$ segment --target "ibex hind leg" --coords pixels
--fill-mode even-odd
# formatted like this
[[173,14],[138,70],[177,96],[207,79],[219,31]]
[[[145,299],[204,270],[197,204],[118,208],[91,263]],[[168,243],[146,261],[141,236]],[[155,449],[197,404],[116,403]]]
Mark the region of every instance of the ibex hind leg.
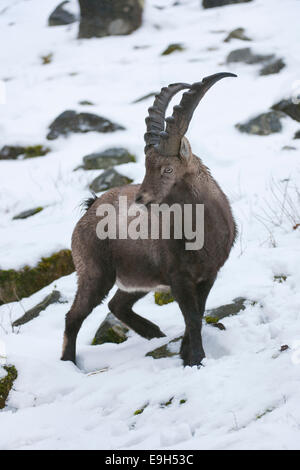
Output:
[[138,334],[147,339],[158,338],[166,335],[161,331],[157,325],[133,312],[132,307],[136,302],[147,294],[147,292],[135,292],[131,293],[123,291],[119,289],[116,293],[113,298],[108,305],[112,313],[121,321],[126,324],[129,328],[133,330]]
[[66,317],[63,348],[61,360],[74,362],[76,365],[76,341],[78,333],[83,322],[96,306],[100,304],[109,292],[114,283],[115,279],[111,279],[106,275],[98,273],[98,275],[94,275],[93,279],[89,278],[84,279],[80,278],[78,283],[78,287],[75,299],[71,308]]

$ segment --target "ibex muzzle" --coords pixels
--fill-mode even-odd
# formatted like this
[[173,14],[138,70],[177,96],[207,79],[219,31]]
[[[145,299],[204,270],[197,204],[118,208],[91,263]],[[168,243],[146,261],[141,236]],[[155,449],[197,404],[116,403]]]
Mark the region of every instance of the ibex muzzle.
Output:
[[[202,344],[201,329],[206,300],[220,269],[228,257],[236,236],[236,227],[228,199],[201,160],[192,153],[191,147],[185,136],[195,109],[204,95],[212,85],[222,78],[236,76],[229,73],[218,73],[191,85],[184,83],[173,84],[166,87],[157,95],[146,119],[147,131],[145,135],[146,172],[142,185],[131,185],[111,189],[95,200],[89,201],[87,213],[80,219],[74,230],[72,240],[72,253],[78,277],[78,289],[73,305],[67,315],[62,359],[75,362],[77,335],[82,323],[89,313],[103,300],[116,282],[119,289],[108,305],[112,313],[137,333],[148,339],[164,336],[158,326],[136,314],[132,309],[135,302],[152,290],[170,290],[178,304],[185,320],[185,330],[180,352],[184,365],[200,365],[205,355]],[[101,239],[97,237],[96,228],[99,221],[99,210],[109,203],[119,213],[115,220],[118,225],[116,232],[124,232],[123,219],[130,229],[131,218],[127,218],[126,208],[121,203],[125,196],[130,207],[137,203],[149,206],[162,203],[171,207],[175,205],[183,212],[187,204],[196,212],[199,205],[204,206],[204,223],[198,230],[204,233],[203,244],[191,251],[185,247],[188,236],[164,238],[113,238]],[[178,92],[185,89],[189,89],[183,95],[179,105],[174,107],[172,116],[165,119],[165,112],[172,97]],[[146,217],[151,216],[151,210]]]

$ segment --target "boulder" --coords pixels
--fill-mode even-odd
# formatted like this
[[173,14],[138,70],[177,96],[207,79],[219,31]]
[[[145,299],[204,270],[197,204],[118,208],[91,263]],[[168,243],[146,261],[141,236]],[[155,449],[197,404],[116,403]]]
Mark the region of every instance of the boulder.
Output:
[[286,114],[296,121],[300,122],[300,100],[295,100],[295,103],[291,98],[289,99],[285,99],[276,104],[272,106],[272,109],[282,112]]
[[30,321],[39,316],[40,312],[44,310],[50,305],[54,303],[66,303],[62,298],[62,294],[58,291],[57,290],[53,290],[50,294],[45,297],[41,302],[34,307],[27,311],[19,318],[12,323],[12,327],[17,327],[22,325]]
[[15,159],[21,156],[25,158],[32,158],[46,155],[50,150],[49,148],[42,145],[24,146],[18,146],[6,145],[1,149],[0,154],[0,160]]
[[8,270],[4,270],[0,269],[0,304],[16,301],[24,297],[27,297],[31,295],[60,277],[70,274],[75,270],[74,266],[71,251],[66,249],[58,252],[49,257],[42,258],[40,262],[35,267],[26,266],[19,270],[10,269]]
[[83,167],[85,170],[100,169],[107,169],[117,165],[123,164],[136,161],[135,156],[128,151],[127,149],[123,148],[109,148],[107,150],[90,154],[83,157]]
[[265,55],[253,54],[251,48],[240,48],[242,49],[237,49],[230,52],[226,59],[227,63],[236,63],[240,62],[248,64],[253,64],[265,62],[273,59],[275,54]]
[[12,365],[8,365],[10,366],[5,366],[1,367],[0,365],[0,373],[1,371],[0,380],[0,409],[4,409],[9,393],[13,386],[13,384],[16,379],[18,375],[16,368]]
[[235,127],[241,132],[256,135],[264,136],[279,132],[282,130],[282,125],[280,120],[284,117],[283,113],[276,111],[272,111],[265,113],[261,114],[256,117],[251,119],[245,123],[242,124],[238,123]]
[[47,136],[47,140],[53,140],[57,138],[61,135],[65,136],[71,133],[85,133],[93,131],[102,133],[113,132],[119,130],[124,130],[124,127],[118,124],[112,122],[106,118],[90,113],[78,113],[72,110],[67,110],[59,115],[49,126],[50,131]]
[[204,8],[211,8],[216,7],[229,5],[231,4],[246,3],[253,0],[203,0],[202,3],[202,4]]
[[283,59],[279,58],[280,59],[275,59],[270,62],[270,63],[265,65],[260,71],[259,74],[263,76],[273,74],[279,73],[285,66]]
[[125,176],[120,174],[115,170],[111,168],[105,171],[100,175],[94,179],[90,185],[90,189],[96,193],[110,189],[110,188],[122,186],[131,183],[132,181],[131,179]]
[[70,1],[64,1],[59,4],[51,14],[49,17],[48,21],[48,25],[51,26],[65,25],[73,23],[76,21],[76,16],[64,9],[64,6]]
[[183,336],[180,336],[170,341],[162,346],[155,349],[151,351],[146,354],[146,358],[148,356],[155,358],[154,359],[166,358],[167,357],[172,357],[179,354],[181,343]]
[[22,219],[24,219],[32,216],[42,211],[43,209],[43,207],[39,206],[40,207],[33,208],[22,212],[18,214],[13,217],[13,220]]
[[226,304],[219,307],[213,309],[209,309],[205,311],[205,319],[206,323],[211,324],[218,324],[219,320],[226,317],[237,314],[241,311],[245,310],[245,302],[247,302],[247,298],[239,297],[233,300],[232,303]]
[[251,39],[245,35],[245,29],[243,28],[237,28],[233,30],[232,30],[225,39],[224,42],[230,42],[231,39],[237,39],[245,41],[251,41]]
[[99,327],[92,342],[92,345],[98,345],[106,343],[114,343],[118,344],[123,342],[127,340],[127,335],[129,331],[126,325],[117,319],[112,313],[108,313],[106,317]]
[[101,37],[113,35],[126,35],[131,33],[141,26],[142,22],[142,17],[144,2],[143,0],[79,0],[81,14],[78,38],[82,38]]

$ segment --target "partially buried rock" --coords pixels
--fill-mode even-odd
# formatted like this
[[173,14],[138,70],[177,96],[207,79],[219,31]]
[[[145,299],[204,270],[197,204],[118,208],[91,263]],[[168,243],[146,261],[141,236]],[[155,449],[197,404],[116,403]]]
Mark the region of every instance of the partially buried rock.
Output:
[[[1,371],[0,378],[0,409],[3,409],[5,407],[8,396],[18,375],[16,368],[12,365],[8,365],[10,366],[3,366],[3,369],[0,365],[0,373]],[[3,375],[2,373],[2,368],[4,373]]]
[[293,119],[299,122],[300,122],[300,99],[295,100],[295,103],[291,98],[289,99],[285,99],[276,104],[272,106],[272,109],[283,112],[289,116]]
[[206,323],[211,324],[218,324],[219,320],[226,317],[237,314],[241,311],[245,310],[245,303],[248,299],[241,297],[233,299],[232,303],[223,305],[219,307],[212,309],[206,310],[205,317]]
[[253,54],[251,48],[241,48],[243,49],[238,49],[230,52],[226,60],[228,64],[229,63],[236,63],[240,62],[248,64],[254,64],[268,61],[274,58],[274,54],[268,55]]
[[63,2],[59,4],[51,14],[48,20],[48,25],[51,26],[65,25],[73,23],[76,21],[76,16],[64,9],[64,6],[70,2],[68,1],[63,1]]
[[273,74],[279,73],[285,66],[285,65],[284,61],[280,58],[272,61],[261,69],[259,73],[263,76]]
[[81,14],[80,27],[78,37],[82,38],[101,37],[113,35],[126,35],[131,33],[141,26],[144,1],[142,0],[79,0]]
[[161,54],[162,56],[169,55],[175,52],[181,52],[185,50],[185,47],[180,43],[171,43]]
[[24,219],[32,216],[42,211],[43,209],[43,207],[39,206],[40,207],[33,208],[22,212],[18,214],[13,217],[13,220],[22,219]]
[[296,132],[294,136],[294,139],[300,139],[300,130]]
[[157,92],[151,92],[133,101],[132,104],[135,104],[154,97],[159,93]]
[[57,138],[61,135],[65,136],[71,133],[85,133],[93,131],[102,133],[113,132],[119,130],[124,130],[124,127],[111,121],[106,118],[90,113],[78,113],[73,110],[67,110],[59,115],[49,126],[50,131],[47,136],[47,140],[53,140]]
[[112,168],[105,171],[95,179],[94,179],[90,185],[90,189],[96,193],[110,189],[110,188],[122,186],[131,183],[132,181],[131,179],[125,176],[120,174]]
[[30,321],[39,316],[40,313],[44,310],[50,305],[54,303],[65,303],[60,292],[56,290],[53,290],[50,294],[45,297],[41,302],[34,307],[29,310],[25,312],[23,316],[13,322],[12,326],[16,327],[24,324]]
[[112,313],[108,313],[104,321],[103,321],[98,329],[92,342],[92,345],[98,345],[106,343],[114,343],[118,344],[126,341],[128,332],[129,330],[126,325],[119,321]]
[[128,151],[127,149],[123,148],[111,148],[101,152],[96,152],[83,157],[83,167],[85,170],[100,169],[107,169],[117,165],[123,164],[136,161],[135,156]]
[[280,120],[284,117],[284,114],[276,111],[271,111],[266,113],[261,114],[256,117],[251,119],[245,123],[241,124],[240,123],[236,124],[236,128],[241,132],[242,132],[254,135],[266,136],[275,133],[282,131],[282,125]]
[[6,145],[1,149],[0,154],[0,160],[17,159],[18,157],[31,158],[42,156],[46,155],[50,150],[49,148],[42,145],[24,146],[20,146]]
[[245,29],[243,28],[236,28],[228,34],[229,35],[225,38],[224,42],[228,42],[232,39],[237,39],[245,41],[251,41],[251,39],[245,35]]
[[246,3],[251,1],[253,0],[203,0],[202,3],[204,8],[210,8],[228,5],[242,3]]
[[181,336],[170,341],[164,345],[155,349],[154,350],[147,353],[146,356],[149,356],[155,358],[153,359],[158,359],[163,358],[172,357],[179,354],[181,343],[183,337]]

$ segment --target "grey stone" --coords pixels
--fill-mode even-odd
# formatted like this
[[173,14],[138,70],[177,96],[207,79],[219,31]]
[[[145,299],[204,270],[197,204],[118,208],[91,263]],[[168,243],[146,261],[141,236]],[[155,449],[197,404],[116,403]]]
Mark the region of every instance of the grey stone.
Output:
[[247,298],[239,297],[234,299],[232,303],[223,305],[219,307],[212,309],[210,309],[205,311],[205,320],[207,317],[207,323],[214,323],[214,319],[217,325],[219,321],[219,320],[228,316],[237,314],[241,311],[245,309],[245,302],[247,302]]
[[136,161],[135,157],[125,148],[111,148],[104,151],[90,154],[83,157],[83,167],[85,170],[98,169],[107,169],[117,165],[123,164]]
[[294,139],[300,139],[300,130],[296,132],[294,136]]
[[230,42],[231,39],[237,39],[245,41],[251,41],[251,39],[245,35],[245,29],[243,28],[237,28],[233,30],[232,30],[225,39],[224,42]]
[[[293,150],[297,150],[296,147],[291,146],[287,145],[286,145],[282,147],[282,150],[293,151]],[[299,132],[299,138],[300,136],[300,130]],[[295,136],[294,138],[296,138]]]
[[142,0],[79,0],[81,15],[80,25],[78,37],[81,38],[102,37],[112,35],[126,35],[131,33],[141,26],[144,1]]
[[42,211],[43,209],[43,207],[36,207],[22,212],[18,214],[13,217],[13,220],[21,219],[25,219],[34,215]]
[[96,193],[110,189],[110,188],[122,186],[128,184],[132,182],[132,180],[125,176],[120,174],[114,169],[108,169],[100,175],[94,179],[90,185],[90,189]]
[[72,110],[67,110],[59,115],[49,126],[50,131],[47,136],[47,140],[53,140],[57,138],[61,135],[67,135],[70,133],[85,133],[93,131],[102,133],[113,132],[119,130],[124,130],[124,127],[118,124],[112,122],[107,119],[91,113],[78,113]]
[[274,54],[266,55],[253,54],[251,48],[243,48],[231,51],[226,59],[227,63],[235,63],[242,62],[248,64],[254,64],[268,61],[274,58]]
[[253,0],[203,0],[202,3],[203,7],[206,8],[210,8],[228,5],[232,4],[245,3],[246,3]]
[[263,76],[273,74],[279,73],[285,66],[284,60],[280,58],[272,61],[261,69],[259,73]]
[[282,125],[280,119],[284,117],[284,114],[276,111],[271,111],[266,113],[261,114],[256,117],[251,119],[245,123],[241,124],[240,123],[236,124],[236,128],[240,130],[239,131],[250,134],[264,136],[279,132],[282,130]]
[[127,338],[127,334],[129,330],[126,325],[119,321],[112,313],[108,313],[106,317],[99,327],[92,342],[92,345],[98,345],[106,343],[114,343],[118,344],[124,342]]
[[293,119],[299,122],[300,122],[300,98],[298,103],[294,103],[292,99],[291,98],[289,99],[285,99],[276,104],[272,106],[272,109],[283,112],[289,116]]
[[52,293],[45,297],[41,302],[31,309],[26,312],[23,316],[18,319],[14,321],[12,325],[15,327],[20,326],[30,321],[39,316],[40,312],[44,310],[50,305],[54,303],[65,303],[60,292],[56,290],[53,290]]
[[162,346],[155,349],[151,351],[146,354],[146,358],[148,356],[155,358],[154,359],[166,358],[167,357],[172,357],[179,354],[181,343],[183,336],[180,336],[170,341]]
[[65,25],[73,23],[77,20],[76,19],[75,15],[74,15],[63,8],[70,1],[63,1],[63,2],[59,4],[51,14],[49,17],[48,21],[48,25],[51,26]]
[[6,145],[1,149],[0,154],[0,160],[12,159],[16,159],[22,156],[25,158],[32,158],[45,155],[51,150],[43,145],[22,146],[16,146]]

